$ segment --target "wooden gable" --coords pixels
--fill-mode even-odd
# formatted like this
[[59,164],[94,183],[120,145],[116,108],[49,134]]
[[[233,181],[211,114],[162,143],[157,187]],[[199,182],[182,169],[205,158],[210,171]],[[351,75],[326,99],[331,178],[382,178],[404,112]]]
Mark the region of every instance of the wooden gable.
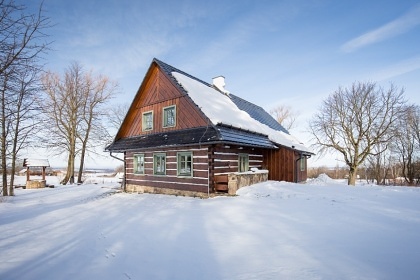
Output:
[[[155,133],[206,126],[208,122],[207,118],[192,101],[189,96],[184,94],[180,89],[160,68],[157,63],[153,62],[142,83],[138,91],[123,123],[117,135],[116,139]],[[172,127],[163,128],[163,108],[176,105],[176,125]],[[143,131],[142,126],[142,119],[143,113],[153,111],[153,130]]]

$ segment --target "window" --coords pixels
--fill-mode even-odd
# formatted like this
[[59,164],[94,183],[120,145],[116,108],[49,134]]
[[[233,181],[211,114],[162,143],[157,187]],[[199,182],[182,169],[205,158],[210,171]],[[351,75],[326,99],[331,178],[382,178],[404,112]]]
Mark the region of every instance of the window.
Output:
[[151,111],[143,113],[142,118],[142,130],[144,131],[148,130],[152,130],[153,128],[153,111]]
[[135,154],[133,158],[134,174],[144,174],[144,154]]
[[180,176],[187,176],[191,177],[192,175],[192,152],[181,152],[177,153],[177,175]]
[[165,175],[166,173],[166,154],[154,154],[154,175]]
[[239,154],[238,159],[238,172],[244,172],[248,171],[249,167],[249,155],[247,154]]
[[163,127],[174,127],[176,124],[176,106],[171,106],[169,107],[165,107],[163,110]]
[[305,171],[306,165],[306,157],[302,157],[300,160],[300,169],[301,171]]

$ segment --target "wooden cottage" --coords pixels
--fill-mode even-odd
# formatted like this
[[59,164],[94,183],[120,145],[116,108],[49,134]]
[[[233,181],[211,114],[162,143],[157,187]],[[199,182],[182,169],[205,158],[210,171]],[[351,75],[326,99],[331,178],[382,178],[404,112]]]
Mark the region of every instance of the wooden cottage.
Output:
[[218,192],[227,192],[233,195],[238,188],[266,180],[273,180],[294,182],[305,181],[307,177],[307,159],[312,153],[260,107],[224,90],[224,76],[213,78],[212,85],[154,58],[122,124],[113,143],[106,148],[110,153],[123,153],[125,165],[125,191],[188,195],[205,197]]

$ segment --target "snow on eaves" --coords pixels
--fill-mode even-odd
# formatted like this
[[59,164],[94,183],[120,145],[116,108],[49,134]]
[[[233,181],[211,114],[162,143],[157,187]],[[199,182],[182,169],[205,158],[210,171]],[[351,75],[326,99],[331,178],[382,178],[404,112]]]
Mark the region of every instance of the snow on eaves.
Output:
[[312,153],[310,150],[294,137],[281,131],[275,130],[261,123],[253,118],[247,113],[239,109],[227,95],[221,93],[215,89],[177,72],[173,72],[171,73],[187,92],[190,97],[203,112],[212,122],[215,125],[222,123],[226,125],[230,125],[237,128],[248,130],[266,135],[268,136],[270,140],[276,143],[287,147],[294,148],[300,151]]

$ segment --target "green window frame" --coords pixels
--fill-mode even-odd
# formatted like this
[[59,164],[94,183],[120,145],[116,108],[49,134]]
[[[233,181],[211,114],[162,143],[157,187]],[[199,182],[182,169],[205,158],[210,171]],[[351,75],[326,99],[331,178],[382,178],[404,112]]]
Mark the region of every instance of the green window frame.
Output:
[[247,154],[239,154],[238,157],[238,172],[245,172],[249,170],[249,155]]
[[142,115],[142,130],[145,131],[152,130],[153,128],[153,111],[147,111],[149,112],[144,112]]
[[145,158],[144,154],[134,154],[133,159],[133,173],[136,174],[144,174],[145,169],[144,166],[145,162]]
[[192,152],[178,152],[177,155],[177,176],[192,177],[193,175],[193,156]]
[[153,155],[153,169],[154,175],[166,175],[166,154],[164,153],[158,153]]
[[172,106],[164,107],[163,110],[163,127],[175,127],[176,125],[176,106],[174,105]]

